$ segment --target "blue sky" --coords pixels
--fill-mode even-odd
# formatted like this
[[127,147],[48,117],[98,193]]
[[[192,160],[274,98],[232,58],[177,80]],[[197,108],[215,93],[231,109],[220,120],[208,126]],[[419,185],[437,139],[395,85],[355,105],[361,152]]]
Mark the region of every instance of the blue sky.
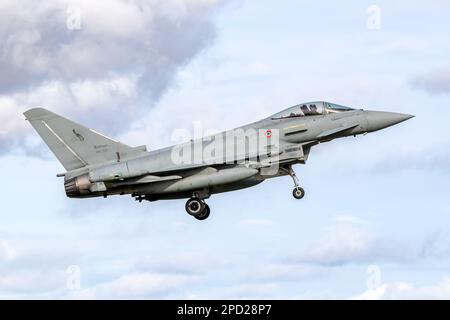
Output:
[[[0,223],[0,298],[334,298],[450,298],[450,200],[448,196],[450,172],[450,110],[450,56],[448,12],[449,1],[345,1],[337,3],[301,1],[155,1],[126,3],[118,0],[96,5],[83,1],[70,2],[81,12],[81,29],[66,29],[66,1],[49,1],[42,5],[29,1],[0,1],[0,69],[5,70],[0,77],[0,164],[2,172]],[[269,180],[251,189],[211,196],[212,217],[200,224],[184,212],[184,200],[137,203],[127,196],[104,199],[73,200],[65,197],[62,180],[54,176],[63,170],[22,117],[22,111],[40,104],[133,145],[145,144],[151,149],[170,145],[173,131],[182,127],[191,130],[197,121],[206,129],[227,129],[257,120],[301,101],[326,100],[359,108],[411,113],[417,117],[404,123],[363,137],[341,139],[314,148],[306,165],[295,168],[307,195],[301,202],[291,198],[292,182],[289,177]],[[367,29],[367,8],[375,3],[381,11],[380,29]],[[80,272],[80,288],[70,288],[68,268],[75,265]]]

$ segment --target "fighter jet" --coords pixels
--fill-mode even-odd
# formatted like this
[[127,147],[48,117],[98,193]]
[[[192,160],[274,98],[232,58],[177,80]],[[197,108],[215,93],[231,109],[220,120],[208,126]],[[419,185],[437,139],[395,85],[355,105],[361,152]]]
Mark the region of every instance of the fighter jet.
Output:
[[35,108],[24,112],[25,116],[63,166],[66,172],[56,175],[64,178],[64,186],[67,197],[74,198],[104,197],[129,194],[139,202],[144,200],[153,201],[165,199],[187,199],[185,207],[188,214],[199,220],[206,220],[210,214],[210,208],[205,201],[213,194],[237,190],[254,186],[268,179],[287,175],[292,177],[294,185],[292,193],[295,199],[302,199],[305,194],[293,169],[293,165],[306,163],[312,147],[339,138],[369,133],[400,123],[414,116],[407,114],[356,109],[324,101],[298,104],[261,120],[238,128],[213,135],[194,139],[165,148],[148,152],[146,146],[131,147],[42,108]]

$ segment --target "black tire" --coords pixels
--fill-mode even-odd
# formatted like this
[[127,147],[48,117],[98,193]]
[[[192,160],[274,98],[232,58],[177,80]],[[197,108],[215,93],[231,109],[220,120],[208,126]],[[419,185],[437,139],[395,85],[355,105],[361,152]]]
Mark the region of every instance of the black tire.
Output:
[[304,197],[305,193],[304,189],[300,187],[296,187],[296,189],[295,187],[292,193],[294,198],[300,200],[298,199],[302,199]]
[[197,198],[190,198],[186,203],[185,208],[187,213],[193,216],[195,216],[201,214],[205,207],[205,203],[201,200]]
[[205,220],[209,217],[210,213],[210,207],[206,204],[205,203],[205,208],[203,210],[201,214],[194,216],[197,220]]

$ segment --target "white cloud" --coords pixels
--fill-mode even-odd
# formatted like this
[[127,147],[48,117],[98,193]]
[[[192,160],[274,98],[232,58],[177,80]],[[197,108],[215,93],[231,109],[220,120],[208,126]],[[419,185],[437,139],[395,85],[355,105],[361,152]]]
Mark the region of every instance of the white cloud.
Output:
[[0,142],[5,143],[6,138],[10,133],[17,134],[21,134],[25,129],[22,123],[24,118],[19,116],[18,111],[19,110],[23,109],[23,106],[19,105],[17,100],[11,97],[5,96],[0,96],[0,117],[2,120],[2,125],[0,129]]
[[13,295],[15,295],[23,297],[43,294],[47,292],[55,292],[60,289],[64,288],[65,280],[63,272],[55,272],[55,270],[40,270],[36,269],[18,270],[20,271],[8,270],[8,273],[0,275],[0,292],[2,297],[7,297]]
[[247,274],[244,275],[246,281],[250,283],[266,283],[289,282],[301,281],[315,276],[320,273],[324,269],[322,267],[303,264],[288,264],[279,263],[275,264],[269,264],[256,268]]
[[155,295],[161,297],[170,293],[170,291],[179,290],[180,288],[196,282],[197,278],[196,276],[190,276],[179,274],[144,273],[135,273],[133,274],[127,274],[109,282],[104,283],[73,293],[75,298],[120,299],[120,298],[137,299],[142,299],[151,297]]
[[348,223],[360,225],[367,225],[369,222],[359,217],[351,215],[336,215],[334,218],[335,221],[339,223]]
[[94,2],[83,0],[70,1],[70,5],[80,10],[81,29],[69,30],[66,26],[68,3],[62,0],[52,0],[43,4],[28,0],[14,2],[1,1],[0,6],[0,18],[3,22],[0,33],[0,123],[8,123],[0,132],[0,152],[12,148],[22,141],[25,132],[31,132],[20,113],[31,107],[43,106],[67,116],[75,116],[78,121],[88,121],[89,126],[95,118],[98,129],[109,128],[110,133],[127,129],[131,122],[140,118],[161,96],[172,83],[176,73],[215,39],[215,28],[211,19],[214,11],[223,1],[182,0],[164,1],[124,1],[120,0]]
[[276,295],[279,290],[279,286],[275,283],[242,283],[238,284],[234,284],[230,286],[216,288],[212,288],[210,292],[206,292],[197,298],[203,299],[207,299],[213,296],[217,299],[243,299],[247,300],[272,298]]
[[412,85],[416,87],[426,91],[431,94],[439,94],[450,93],[450,66],[444,66],[438,69],[432,70],[417,76],[411,81]]
[[268,219],[245,219],[238,222],[239,227],[240,226],[247,227],[268,226],[269,226],[273,224],[273,221]]
[[[293,260],[303,263],[309,263],[327,266],[341,265],[351,263],[370,263],[374,261],[392,261],[401,262],[417,258],[417,253],[407,245],[394,239],[389,236],[381,236],[372,232],[368,229],[361,227],[358,219],[358,224],[342,222],[327,228],[324,235],[316,241],[304,252],[294,257]],[[348,222],[348,216],[344,219]]]
[[433,285],[416,286],[407,282],[395,282],[387,284],[383,284],[376,288],[371,290],[368,290],[353,298],[354,299],[374,300],[403,299],[450,299],[450,276],[446,276]]
[[[56,79],[71,81],[79,79],[99,79],[112,70],[124,72],[137,72],[145,76],[151,73],[159,72],[172,73],[173,69],[187,61],[210,40],[215,31],[209,20],[210,10],[216,6],[218,2],[194,1],[135,1],[131,2],[118,0],[103,2],[94,2],[83,0],[71,1],[70,5],[80,10],[82,24],[80,30],[69,30],[66,25],[68,5],[66,1],[54,0],[43,5],[27,0],[21,0],[15,5],[2,3],[1,17],[4,22],[0,36],[2,41],[0,65],[3,71],[0,77],[0,83],[4,84],[1,89],[19,87],[28,84]],[[146,90],[151,91],[156,88],[149,86]],[[179,14],[169,14],[173,10]],[[168,79],[158,79],[162,82]]]
[[17,254],[16,250],[5,240],[4,239],[0,239],[0,262],[5,261],[10,261],[16,258]]
[[373,240],[373,236],[361,229],[353,226],[342,225],[338,225],[329,229],[325,235],[314,244],[312,246],[306,253],[303,259],[312,262],[320,264],[340,264],[353,261],[358,260],[366,256],[369,247]]

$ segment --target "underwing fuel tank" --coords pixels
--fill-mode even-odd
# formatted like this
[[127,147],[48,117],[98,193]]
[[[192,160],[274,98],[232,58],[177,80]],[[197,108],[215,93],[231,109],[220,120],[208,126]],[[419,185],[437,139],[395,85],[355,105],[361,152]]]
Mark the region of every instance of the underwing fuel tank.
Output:
[[238,182],[249,178],[256,175],[259,171],[257,169],[244,167],[236,167],[227,169],[217,170],[213,168],[208,168],[196,174],[184,178],[180,180],[150,184],[141,189],[140,191],[146,193],[164,193],[181,192],[195,190],[200,190],[204,188]]
[[[219,170],[209,167],[200,172],[175,181],[157,181],[148,183],[137,187],[142,193],[164,193],[181,192],[201,189],[221,185],[238,182],[247,179],[256,175],[259,171],[256,169],[244,167],[238,167]],[[65,181],[65,189],[67,197],[80,197],[87,196],[96,191],[113,191],[113,189],[92,190],[99,183],[104,185],[102,181],[94,180],[95,182],[92,181],[92,174],[85,174]],[[131,181],[127,186],[134,185]]]

